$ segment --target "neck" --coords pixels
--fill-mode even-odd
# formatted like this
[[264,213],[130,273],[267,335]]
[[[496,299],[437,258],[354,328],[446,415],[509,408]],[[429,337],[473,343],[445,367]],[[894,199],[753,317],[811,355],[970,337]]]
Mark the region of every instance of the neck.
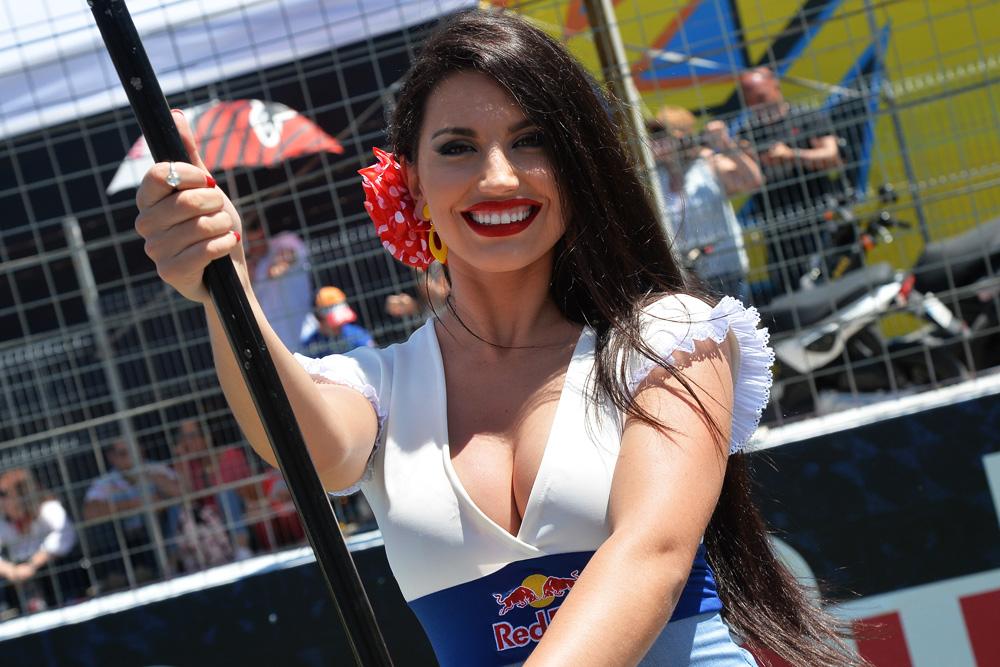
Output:
[[483,273],[457,261],[450,268],[452,284],[450,296],[455,312],[439,312],[445,325],[445,332],[460,343],[474,345],[483,341],[505,348],[534,347],[559,344],[575,326],[565,319],[548,293],[552,270],[552,256],[548,255],[531,266],[517,271],[496,273]]

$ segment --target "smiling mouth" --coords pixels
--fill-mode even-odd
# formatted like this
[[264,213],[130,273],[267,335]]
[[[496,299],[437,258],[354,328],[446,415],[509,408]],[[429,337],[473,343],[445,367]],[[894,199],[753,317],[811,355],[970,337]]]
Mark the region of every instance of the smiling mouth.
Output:
[[512,235],[524,230],[532,223],[541,209],[541,204],[533,202],[512,202],[507,207],[487,206],[478,206],[461,213],[472,230],[481,235],[491,237]]

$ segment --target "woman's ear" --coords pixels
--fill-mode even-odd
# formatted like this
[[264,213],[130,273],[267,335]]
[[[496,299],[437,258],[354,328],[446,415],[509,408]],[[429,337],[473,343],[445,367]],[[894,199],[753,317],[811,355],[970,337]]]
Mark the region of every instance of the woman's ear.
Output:
[[400,160],[405,176],[406,186],[415,204],[415,216],[419,219],[423,219],[422,211],[427,202],[421,190],[416,164],[407,160],[406,158],[400,156]]

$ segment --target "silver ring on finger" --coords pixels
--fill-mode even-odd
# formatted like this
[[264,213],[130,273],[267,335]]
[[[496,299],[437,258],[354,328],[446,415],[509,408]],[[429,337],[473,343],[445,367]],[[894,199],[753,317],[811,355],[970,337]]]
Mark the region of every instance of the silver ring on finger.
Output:
[[175,170],[174,166],[174,162],[169,162],[169,169],[165,181],[168,185],[175,189],[178,187],[181,182],[181,178],[180,177]]

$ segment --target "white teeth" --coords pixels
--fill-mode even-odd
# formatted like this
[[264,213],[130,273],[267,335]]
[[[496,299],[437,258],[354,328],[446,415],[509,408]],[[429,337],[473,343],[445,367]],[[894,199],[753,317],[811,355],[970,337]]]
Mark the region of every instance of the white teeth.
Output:
[[530,215],[532,210],[530,206],[522,206],[505,211],[502,213],[490,213],[470,212],[471,216],[476,223],[486,225],[490,225],[509,224],[513,222],[520,222],[526,219]]

